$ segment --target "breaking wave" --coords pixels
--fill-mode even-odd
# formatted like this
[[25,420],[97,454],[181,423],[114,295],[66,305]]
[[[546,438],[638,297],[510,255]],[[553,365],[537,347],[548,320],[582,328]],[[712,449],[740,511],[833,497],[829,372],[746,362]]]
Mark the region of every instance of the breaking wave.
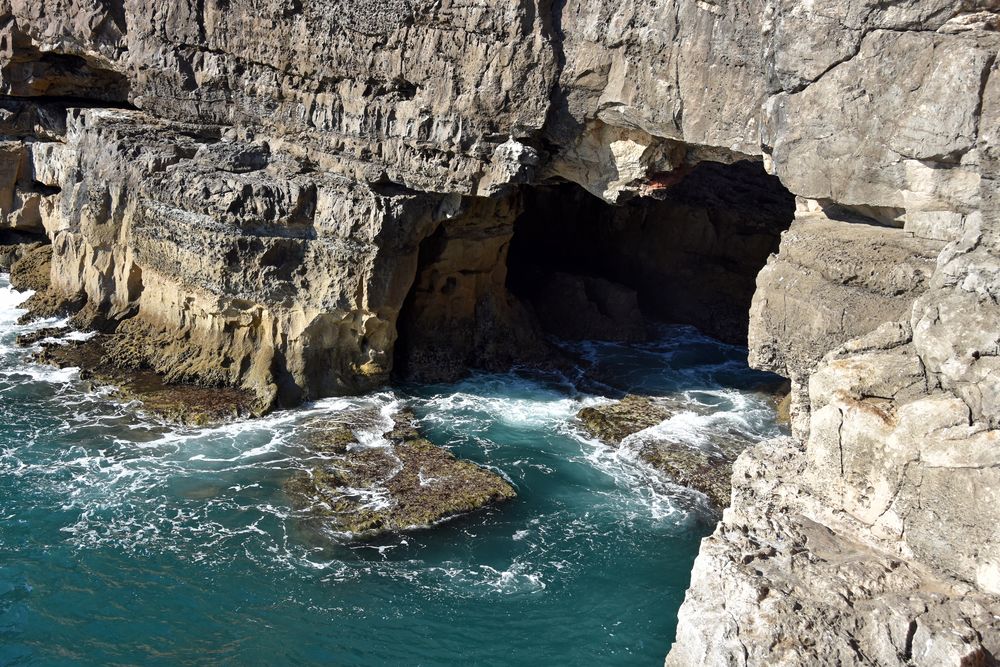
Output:
[[[583,361],[567,375],[523,370],[502,374],[476,374],[456,384],[402,388],[357,398],[328,399],[261,419],[199,429],[168,426],[82,383],[76,370],[38,366],[14,341],[19,334],[66,324],[56,319],[17,325],[26,297],[0,280],[0,601],[0,664],[9,659],[141,662],[155,654],[171,660],[194,659],[232,626],[249,623],[272,629],[227,644],[218,659],[244,661],[262,651],[308,662],[348,655],[367,665],[407,657],[432,663],[491,633],[498,645],[521,646],[528,656],[542,649],[524,636],[527,626],[588,649],[582,655],[612,662],[665,654],[663,645],[643,645],[639,637],[661,622],[665,597],[682,595],[698,541],[710,528],[714,517],[698,495],[657,477],[636,462],[633,447],[610,448],[585,436],[575,414],[630,390],[681,397],[691,408],[632,438],[667,436],[706,449],[721,431],[761,440],[778,432],[767,396],[752,389],[759,377],[747,369],[738,351],[683,328],[666,328],[656,343],[635,346],[595,343],[568,346]],[[303,445],[306,435],[325,421],[363,410],[373,418],[354,432],[359,447],[383,447],[396,410],[411,408],[429,439],[505,476],[519,492],[516,502],[422,531],[352,543],[316,531],[285,495],[284,482],[323,457]],[[155,618],[182,630],[173,638],[150,634],[136,618]],[[336,624],[328,638],[310,632],[310,620]],[[500,660],[489,648],[476,655],[486,662]],[[87,613],[97,618],[91,627],[76,622]],[[375,631],[384,638],[377,649],[370,645]],[[121,592],[107,608],[109,589]],[[566,628],[566,618],[579,619],[579,627]],[[498,625],[496,613],[515,620]],[[389,502],[375,493],[372,504]]]

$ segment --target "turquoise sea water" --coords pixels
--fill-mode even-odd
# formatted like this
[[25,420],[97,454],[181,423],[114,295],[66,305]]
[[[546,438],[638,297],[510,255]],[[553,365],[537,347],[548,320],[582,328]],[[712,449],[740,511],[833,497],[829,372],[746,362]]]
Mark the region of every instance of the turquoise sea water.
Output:
[[[164,426],[100,393],[87,392],[74,373],[31,364],[15,345],[17,304],[24,298],[0,283],[0,665],[227,664],[460,665],[659,665],[673,640],[676,618],[700,538],[710,532],[715,518],[696,494],[655,479],[625,451],[610,450],[580,435],[573,417],[580,408],[623,389],[675,395],[714,406],[712,415],[681,413],[658,428],[678,433],[695,446],[710,446],[712,432],[735,429],[758,439],[777,434],[767,396],[750,391],[766,378],[745,368],[745,350],[719,344],[684,328],[666,328],[655,345],[576,345],[582,364],[572,378],[530,371],[475,376],[458,384],[402,388],[358,399],[333,399],[257,421],[201,430]],[[428,529],[359,543],[344,543],[313,531],[291,507],[281,485],[309,459],[297,436],[306,420],[361,404],[411,406],[431,440],[507,476],[519,493],[517,501]]]

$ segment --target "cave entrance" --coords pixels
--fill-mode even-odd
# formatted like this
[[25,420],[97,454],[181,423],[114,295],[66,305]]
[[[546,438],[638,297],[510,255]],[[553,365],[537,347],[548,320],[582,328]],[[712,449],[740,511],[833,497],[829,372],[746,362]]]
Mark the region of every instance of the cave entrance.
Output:
[[559,338],[638,341],[647,337],[650,322],[689,324],[722,341],[746,345],[749,313],[756,277],[794,217],[794,197],[757,162],[703,163],[690,170],[679,182],[651,197],[637,198],[623,205],[610,205],[573,183],[530,186],[504,199],[465,199],[460,214],[449,219],[421,243],[415,279],[398,318],[393,370],[397,379],[435,382],[456,379],[472,368],[499,370],[519,361],[534,362],[552,357],[545,333]]
[[795,199],[759,162],[744,161],[728,164],[701,162],[675,185],[660,191],[656,197],[636,198],[622,205],[610,205],[574,184],[566,183],[525,189],[522,214],[516,219],[508,260],[507,286],[516,297],[528,304],[543,329],[556,336],[572,339],[639,340],[645,335],[643,321],[693,325],[713,338],[742,345],[747,343],[748,316],[757,276],[794,218]]

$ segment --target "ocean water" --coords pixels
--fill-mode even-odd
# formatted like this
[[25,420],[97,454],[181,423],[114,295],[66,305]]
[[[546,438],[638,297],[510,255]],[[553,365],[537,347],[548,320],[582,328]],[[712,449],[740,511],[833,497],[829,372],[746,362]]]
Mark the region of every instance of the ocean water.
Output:
[[[400,388],[356,399],[332,399],[259,420],[207,429],[178,428],[160,423],[102,393],[89,392],[73,371],[34,365],[13,338],[30,327],[15,325],[24,297],[0,282],[0,665],[237,664],[460,665],[660,665],[673,639],[676,621],[698,545],[717,519],[698,495],[651,476],[628,450],[611,450],[581,435],[573,418],[579,410],[621,390],[680,395],[712,410],[684,412],[656,428],[681,435],[694,446],[710,446],[713,432],[736,430],[758,440],[779,433],[767,396],[753,391],[767,377],[746,368],[745,351],[717,343],[685,328],[665,328],[655,343],[632,346],[590,343],[573,347],[581,366],[570,376],[529,371],[474,376],[456,384]],[[295,511],[282,490],[286,479],[311,462],[299,438],[313,418],[360,406],[413,408],[430,440],[507,477],[519,492],[517,501],[407,534],[354,543],[322,533]]]

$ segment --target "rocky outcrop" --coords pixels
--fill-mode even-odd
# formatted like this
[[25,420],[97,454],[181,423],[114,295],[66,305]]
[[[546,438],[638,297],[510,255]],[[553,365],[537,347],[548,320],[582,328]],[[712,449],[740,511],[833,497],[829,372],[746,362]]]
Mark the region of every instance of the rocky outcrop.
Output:
[[77,368],[81,379],[94,388],[110,388],[115,397],[126,402],[139,401],[144,412],[169,422],[195,426],[215,425],[237,419],[260,416],[262,408],[254,395],[240,389],[165,382],[162,375],[147,368],[133,358],[122,358],[119,351],[127,341],[118,334],[98,334],[83,340],[68,338],[69,328],[47,327],[18,337],[17,343],[22,346],[35,348],[34,357],[37,361],[61,368]]
[[857,537],[867,531],[816,496],[808,482],[809,464],[795,441],[781,439],[755,447],[743,455],[735,466],[733,502],[717,532],[703,541],[680,618],[677,640],[666,662],[669,666],[710,665],[967,665],[990,664],[1000,648],[997,597],[978,592],[973,585],[936,573],[915,560],[878,548]]
[[361,413],[348,416],[348,423],[323,420],[307,425],[306,446],[326,459],[322,465],[302,472],[288,481],[286,491],[309,513],[309,519],[337,532],[368,537],[384,532],[423,528],[455,516],[515,498],[515,490],[498,475],[470,462],[456,459],[450,452],[422,438],[413,424],[413,415],[405,412],[394,415],[395,423],[380,442],[360,444],[356,431],[368,432],[379,423],[381,415]]
[[[262,407],[378,387],[398,368],[450,377],[470,365],[501,366],[536,346],[535,324],[504,264],[517,250],[517,228],[545,194],[573,187],[579,205],[532,219],[583,230],[596,218],[600,253],[609,256],[601,277],[553,264],[551,269],[634,289],[640,309],[732,335],[751,301],[750,280],[793,217],[788,195],[755,198],[736,175],[745,161],[758,161],[798,198],[794,223],[757,282],[749,328],[752,362],[791,379],[793,440],[755,447],[736,465],[732,506],[700,555],[670,660],[675,664],[988,663],[996,658],[995,603],[999,593],[995,442],[999,425],[997,175],[1000,104],[998,9],[995,0],[856,0],[491,2],[188,0],[165,4],[148,0],[0,0],[0,225],[6,233],[44,233],[53,244],[46,307],[78,310],[76,321],[113,337],[107,355],[132,361],[170,381],[246,391]],[[709,160],[724,178],[708,189],[697,175]]]
[[[995,101],[990,95],[1000,40],[982,26],[995,25],[996,13],[982,12],[946,20],[921,13],[933,3],[914,3],[893,16],[878,8],[843,36],[852,44],[845,59],[815,80],[803,80],[768,103],[792,116],[775,118],[780,135],[769,152],[784,183],[805,198],[778,254],[760,275],[750,319],[751,362],[792,378],[793,439],[765,443],[741,456],[734,471],[732,504],[715,533],[704,541],[667,664],[863,664],[894,665],[993,664],[1000,653],[997,520],[998,467],[995,393],[996,308]],[[812,120],[788,134],[792,117]]]
[[732,464],[740,453],[751,444],[746,437],[736,433],[721,432],[705,444],[686,442],[674,435],[657,431],[656,427],[681,412],[707,410],[706,406],[694,406],[680,397],[651,397],[628,395],[619,402],[584,408],[577,416],[586,432],[608,445],[624,449],[670,481],[703,494],[714,508],[722,509],[729,505]]
[[886,321],[907,317],[916,298],[927,290],[943,242],[917,238],[902,229],[865,224],[856,218],[833,219],[820,210],[805,208],[782,238],[780,253],[773,255],[759,275],[751,309],[749,333],[750,361],[754,367],[774,372],[790,379],[792,425],[797,436],[807,434],[809,413],[808,380],[825,354],[831,349],[855,337],[870,332]]

